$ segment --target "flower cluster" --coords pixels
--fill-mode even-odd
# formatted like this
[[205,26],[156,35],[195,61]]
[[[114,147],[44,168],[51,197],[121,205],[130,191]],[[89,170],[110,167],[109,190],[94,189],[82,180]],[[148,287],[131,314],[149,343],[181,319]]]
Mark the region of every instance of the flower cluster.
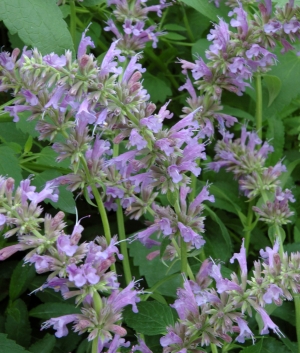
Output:
[[[266,304],[274,303],[281,306],[283,299],[292,300],[292,293],[299,293],[299,275],[300,253],[295,253],[289,257],[286,252],[281,260],[278,251],[280,246],[276,242],[273,248],[259,251],[263,261],[255,261],[252,280],[247,280],[246,251],[243,244],[239,253],[235,253],[230,262],[238,261],[240,268],[241,279],[233,272],[230,279],[223,277],[220,271],[220,266],[209,260],[204,261],[194,281],[185,279],[183,288],[177,290],[178,298],[172,306],[178,312],[179,320],[174,327],[167,327],[168,333],[160,340],[165,352],[174,352],[198,349],[202,346],[208,345],[212,343],[220,346],[225,342],[230,342],[232,332],[237,332],[236,342],[244,343],[246,339],[251,338],[254,342],[254,336],[247,323],[247,315],[251,315],[253,310],[260,315],[264,325],[260,333],[265,334],[269,333],[269,329],[281,336],[282,334],[278,327],[271,319],[264,308]],[[214,279],[217,290],[209,287]]]
[[186,89],[190,96],[187,101],[188,107],[183,108],[184,116],[191,110],[194,110],[200,106],[202,107],[201,114],[198,114],[197,118],[206,136],[210,136],[214,133],[213,126],[213,121],[216,120],[223,129],[225,125],[229,128],[236,120],[235,118],[220,112],[222,110],[221,101],[221,96],[224,89],[228,91],[233,92],[240,96],[249,85],[248,81],[252,78],[255,73],[263,73],[276,63],[276,55],[270,52],[267,45],[260,39],[262,30],[258,24],[250,20],[248,15],[239,1],[238,7],[235,7],[228,15],[232,18],[230,24],[232,27],[237,29],[237,33],[230,31],[228,24],[222,18],[213,28],[207,38],[212,43],[206,53],[207,64],[201,57],[196,58],[195,63],[180,59],[183,71],[186,76],[190,70],[194,81],[194,83],[203,95],[197,96],[192,82],[187,75],[186,83],[179,89]]
[[165,0],[161,0],[158,5],[147,6],[145,1],[135,0],[130,2],[126,0],[109,0],[107,5],[115,7],[113,13],[116,20],[110,19],[106,22],[107,26],[103,29],[106,31],[110,31],[115,35],[114,39],[118,41],[118,46],[122,51],[124,53],[128,55],[133,55],[144,47],[147,42],[152,42],[152,47],[157,48],[158,37],[165,33],[156,30],[156,25],[147,26],[146,22],[148,19],[149,12],[156,12],[160,18],[162,14],[162,10],[171,4],[167,4]]

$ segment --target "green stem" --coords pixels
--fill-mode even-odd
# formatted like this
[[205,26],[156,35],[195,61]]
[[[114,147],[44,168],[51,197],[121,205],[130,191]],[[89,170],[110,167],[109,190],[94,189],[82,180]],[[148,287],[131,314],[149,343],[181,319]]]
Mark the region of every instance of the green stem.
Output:
[[[250,228],[252,224],[253,218],[253,212],[252,208],[254,204],[254,199],[249,202],[248,211],[247,217],[246,228]],[[247,229],[245,233],[245,244],[246,254],[248,254],[249,250],[250,241],[251,235],[251,230]]]
[[[121,252],[123,256],[122,266],[124,271],[125,279],[127,285],[132,281],[132,277],[129,259],[127,245],[125,229],[124,224],[124,217],[122,208],[120,202],[119,198],[117,201],[117,216],[118,234],[120,241],[121,239],[120,246]],[[115,157],[119,155],[119,146],[118,144],[114,144],[113,149],[113,157]]]
[[73,42],[74,46],[75,45],[76,33],[76,9],[75,0],[71,0],[70,3],[70,32]]
[[139,122],[138,120],[127,108],[119,99],[111,94],[108,93],[107,96],[107,98],[111,100],[119,107],[123,110],[131,122],[132,122],[137,126],[139,126]]
[[300,298],[299,294],[295,294],[294,297],[295,308],[296,318],[296,329],[297,337],[298,353],[300,353]]
[[193,33],[189,24],[189,21],[186,15],[186,12],[183,4],[182,3],[182,8],[184,16],[183,15],[183,19],[188,35],[191,42],[195,42],[195,39]]
[[181,272],[187,275],[188,262],[187,259],[187,245],[184,241],[182,237],[181,239],[180,247],[181,253]]
[[98,335],[92,342],[92,351],[90,352],[94,353],[98,353]]
[[[92,179],[84,157],[80,156],[80,160],[84,169],[89,185],[90,186],[96,201],[97,206],[100,214],[104,231],[104,234],[108,244],[110,244],[111,240],[111,235],[110,228],[107,215],[106,212],[101,196],[93,180]],[[114,272],[115,270],[115,265],[113,264],[112,263],[111,268]]]
[[278,224],[275,224],[275,230],[279,244],[279,253],[282,260],[283,258],[284,251],[283,247],[283,243],[281,235],[281,232],[279,227]]
[[262,111],[263,107],[262,94],[262,89],[261,74],[260,76],[259,74],[255,76],[256,97],[256,115],[255,113],[256,119],[256,128],[259,138],[262,138]]
[[212,353],[218,353],[217,346],[214,344],[212,343],[210,344]]
[[20,98],[15,98],[1,105],[0,106],[0,110],[4,109],[3,108],[12,104],[17,100]]
[[124,219],[123,212],[122,208],[120,204],[120,200],[117,200],[117,206],[118,204],[117,213],[118,233],[120,241],[120,247],[123,258],[122,262],[125,278],[125,280],[127,285],[132,281],[132,277],[129,259],[127,246],[126,235],[124,225]]

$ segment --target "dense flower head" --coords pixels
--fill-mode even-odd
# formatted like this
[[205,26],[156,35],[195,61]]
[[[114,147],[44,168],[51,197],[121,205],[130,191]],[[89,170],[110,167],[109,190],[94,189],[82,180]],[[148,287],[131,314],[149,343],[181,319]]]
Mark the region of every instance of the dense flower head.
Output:
[[273,147],[266,142],[263,143],[255,132],[248,132],[244,126],[241,132],[241,137],[234,140],[233,135],[225,131],[221,131],[223,135],[223,140],[217,142],[215,149],[216,152],[215,161],[208,164],[208,168],[218,172],[220,168],[224,168],[228,171],[233,172],[234,176],[239,181],[240,187],[244,194],[250,198],[257,196],[261,192],[265,190],[275,191],[275,190],[279,183],[278,178],[280,174],[286,170],[285,166],[279,162],[273,167],[266,167],[265,164],[266,159],[269,153],[273,151]]
[[292,222],[288,218],[294,215],[294,212],[289,210],[289,202],[296,202],[291,191],[287,189],[283,191],[279,186],[275,192],[275,197],[273,202],[269,200],[259,208],[259,207],[254,206],[253,209],[260,217],[259,219],[267,223],[271,224],[275,224],[280,226],[287,223]]
[[214,197],[208,193],[208,186],[205,186],[195,199],[187,208],[186,198],[190,190],[188,187],[181,187],[180,192],[180,215],[177,210],[176,212],[169,206],[165,208],[154,203],[152,206],[155,218],[153,223],[147,228],[136,235],[135,238],[142,242],[146,246],[150,247],[158,243],[149,237],[155,233],[158,237],[163,236],[163,238],[168,237],[171,239],[175,239],[179,238],[180,242],[183,241],[187,243],[190,249],[194,248],[199,249],[205,244],[205,241],[201,235],[204,231],[204,217],[201,215],[204,208],[203,201],[208,200],[214,203]]
[[[204,261],[195,280],[188,280],[184,278],[184,286],[177,291],[177,298],[172,306],[177,312],[180,320],[172,327],[167,327],[168,333],[161,339],[161,343],[169,353],[187,346],[183,343],[192,336],[193,340],[188,342],[198,349],[211,343],[221,346],[223,342],[230,342],[232,332],[237,333],[236,341],[242,343],[247,339],[254,341],[254,335],[247,324],[247,314],[251,316],[253,309],[261,316],[264,325],[260,333],[265,334],[269,333],[269,329],[279,335],[283,334],[267,313],[263,307],[267,304],[274,303],[281,306],[283,298],[291,300],[290,289],[296,293],[299,280],[298,274],[299,270],[298,264],[300,259],[299,253],[288,255],[284,253],[284,258],[280,260],[278,243],[275,243],[272,249],[267,246],[266,251],[261,250],[262,262],[256,261],[254,265],[253,277],[251,281],[247,280],[246,252],[243,243],[239,254],[235,253],[231,260],[237,259],[241,272],[241,283],[238,276],[233,272],[230,279],[224,278],[221,272],[221,266],[214,263],[210,260]],[[217,287],[217,292],[210,286],[212,278],[215,282]],[[286,276],[282,276],[283,273],[290,273]],[[292,278],[297,282],[294,284]]]

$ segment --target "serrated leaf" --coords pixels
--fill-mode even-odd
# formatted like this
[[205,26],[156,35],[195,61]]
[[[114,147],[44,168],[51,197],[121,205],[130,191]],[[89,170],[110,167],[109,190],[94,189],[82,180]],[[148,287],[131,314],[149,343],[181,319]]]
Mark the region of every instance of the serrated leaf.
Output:
[[177,33],[171,32],[169,32],[165,34],[164,33],[163,38],[164,38],[175,41],[184,41],[186,40],[186,36],[185,38],[184,36]]
[[[59,186],[59,198],[57,202],[54,202],[48,199],[47,199],[43,202],[48,203],[49,203],[55,208],[65,212],[74,214],[76,213],[75,209],[76,205],[73,196],[73,194],[63,186]],[[39,174],[33,179],[32,184],[36,186],[37,187],[37,191],[39,191],[44,188],[45,185],[47,181],[52,180],[62,175],[61,173],[56,170],[51,170],[51,169],[43,172]]]
[[80,309],[71,304],[63,303],[46,303],[37,306],[29,312],[29,316],[47,320],[53,318],[58,317],[64,315],[79,313],[81,313]]
[[[166,281],[166,283],[162,284],[157,290],[160,294],[169,296],[176,297],[176,289],[180,286],[182,282],[182,278],[179,272],[180,270],[180,264],[178,261],[173,267],[169,268],[161,262],[158,256],[152,260],[147,260],[146,256],[151,252],[158,249],[158,247],[153,247],[150,251],[143,245],[139,241],[135,241],[128,245],[130,253],[134,260],[134,264],[139,267],[139,271],[141,276],[145,276],[147,282],[149,287],[153,286],[159,281],[163,279],[167,276],[178,272],[178,276],[170,281]],[[170,264],[168,261],[168,265]]]
[[269,98],[268,107],[270,107],[273,102],[278,95],[281,89],[281,81],[277,76],[269,75],[264,75],[263,77],[263,81],[267,88],[269,94]]
[[17,343],[25,347],[29,345],[31,338],[31,329],[30,324],[28,318],[28,313],[27,308],[25,304],[21,299],[17,299],[7,310],[7,317],[5,325],[5,330],[9,338],[14,340]]
[[55,51],[58,54],[64,54],[66,49],[74,50],[72,39],[66,24],[62,17],[62,14],[55,2],[47,0],[0,0],[0,18],[9,30],[11,34],[17,33],[21,40],[27,45],[38,48],[44,55]]
[[162,102],[162,103],[166,101],[167,97],[172,95],[172,92],[169,86],[162,80],[146,72],[143,76],[144,79],[143,84],[146,90],[147,90],[151,97],[151,101],[155,102],[154,103],[158,102]]
[[18,264],[13,272],[10,283],[9,292],[10,299],[13,301],[19,297],[28,287],[36,275],[36,272],[34,266],[30,266],[29,264],[24,264],[24,260],[21,260]]
[[174,326],[174,320],[171,308],[167,305],[162,304],[155,301],[148,302],[141,302],[137,304],[139,312],[134,314],[131,309],[132,308],[126,307],[123,316],[126,324],[134,329],[139,333],[146,334],[147,336],[151,336],[159,334],[165,334],[167,326]]
[[279,119],[274,117],[272,117],[268,119],[268,128],[266,136],[266,140],[270,140],[270,144],[274,147],[274,152],[270,154],[269,158],[268,159],[268,164],[271,165],[275,165],[282,156],[285,139],[285,130],[283,122]]
[[31,353],[23,348],[25,347],[23,347],[17,344],[12,340],[10,339],[8,339],[6,334],[0,333],[0,352],[7,353]]
[[18,186],[23,178],[21,172],[21,168],[19,164],[19,161],[14,152],[10,147],[6,146],[0,146],[0,175],[5,176],[12,177],[15,181],[15,185]]
[[49,334],[46,334],[43,338],[35,343],[36,344],[31,345],[29,349],[31,353],[51,353],[55,345],[56,341],[55,337]]
[[179,0],[186,4],[192,7],[198,11],[200,13],[211,20],[216,21],[218,21],[218,17],[227,17],[228,9],[222,3],[220,7],[221,8],[217,8],[213,2],[209,2],[205,0]]
[[240,353],[262,353],[263,339],[261,339],[261,341],[260,339],[258,343],[257,341],[254,345],[247,347],[240,351]]

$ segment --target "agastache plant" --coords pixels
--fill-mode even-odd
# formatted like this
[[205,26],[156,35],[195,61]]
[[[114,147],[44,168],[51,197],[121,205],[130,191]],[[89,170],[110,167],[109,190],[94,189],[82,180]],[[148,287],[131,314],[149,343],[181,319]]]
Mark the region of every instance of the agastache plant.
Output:
[[[24,261],[35,269],[38,274],[48,274],[46,282],[34,291],[36,295],[49,288],[61,293],[65,300],[72,299],[80,311],[50,318],[42,325],[42,329],[53,327],[58,338],[68,335],[68,324],[73,324],[72,330],[92,343],[85,349],[93,353],[120,352],[137,339],[127,336],[128,326],[135,329],[136,325],[122,317],[125,307],[130,305],[137,318],[148,298],[168,308],[172,295],[165,299],[159,290],[162,284],[169,284],[173,274],[160,280],[147,290],[141,287],[132,275],[127,243],[138,241],[147,248],[153,248],[142,261],[149,265],[161,259],[170,271],[180,260],[181,286],[177,290],[177,298],[172,306],[179,318],[159,332],[162,352],[205,352],[206,346],[214,353],[221,347],[225,351],[236,348],[235,344],[255,343],[256,333],[250,318],[258,314],[263,324],[259,334],[268,334],[270,330],[281,337],[285,336],[268,313],[268,304],[282,305],[285,300],[295,299],[296,311],[299,315],[299,252],[286,253],[284,248],[285,228],[295,213],[289,209],[289,202],[295,202],[295,197],[280,179],[286,168],[281,160],[272,167],[266,161],[273,148],[270,142],[262,142],[262,103],[261,78],[280,59],[271,51],[279,40],[286,49],[292,49],[289,43],[298,37],[298,10],[290,0],[284,10],[276,9],[273,20],[271,2],[260,3],[255,14],[238,2],[229,13],[230,25],[221,17],[206,37],[211,43],[204,59],[197,55],[195,63],[179,58],[186,81],[179,90],[187,90],[190,96],[181,118],[174,123],[170,100],[157,108],[143,84],[144,65],[140,51],[150,41],[155,49],[160,32],[155,32],[155,26],[145,27],[149,12],[155,12],[159,16],[168,3],[147,6],[145,1],[110,1],[108,5],[114,8],[114,19],[108,19],[104,30],[113,32],[115,37],[104,55],[98,59],[88,51],[96,47],[86,28],[81,37],[75,60],[71,49],[60,55],[53,53],[44,55],[36,48],[0,52],[0,91],[13,94],[14,99],[2,107],[14,122],[34,121],[39,143],[50,144],[58,163],[64,163],[63,175],[52,177],[39,192],[32,176],[25,177],[17,188],[12,177],[3,174],[0,179],[0,227],[5,239],[15,239],[15,243],[0,249],[0,260],[5,260],[21,251],[27,251]],[[241,206],[235,209],[242,235],[226,229],[218,213],[209,207],[218,207],[218,199],[211,191],[213,183],[205,180],[204,165],[211,142],[215,143],[214,161],[207,163],[208,169],[218,172],[223,168],[238,180],[240,194],[248,198],[248,213]],[[76,194],[76,201],[96,208],[104,234],[84,242],[84,228],[77,219],[73,229],[67,230],[66,214],[59,210],[55,216],[44,212],[42,204],[45,200],[55,203],[60,201],[59,191],[64,187]],[[253,77],[256,82],[256,132],[244,125],[240,128],[242,137],[234,139],[234,134],[225,129],[232,127],[238,131],[237,118],[222,111],[223,91],[243,96]],[[219,258],[207,257],[206,245],[211,246],[220,229],[228,246],[232,252],[231,234],[241,247],[230,259],[233,268],[236,259],[239,267],[225,278]],[[259,251],[260,259],[254,262],[254,270],[248,270],[247,255],[257,255],[250,246],[259,220],[267,224],[270,245]],[[153,352],[139,335],[137,344],[133,344],[130,351]],[[74,13],[82,8],[70,1],[70,28],[74,40]],[[124,218],[140,222],[140,227],[129,233],[124,226]],[[209,215],[219,228],[211,231],[205,220]],[[115,211],[117,235],[113,237],[111,217]],[[213,142],[215,127],[219,130],[224,139]],[[137,333],[147,334],[145,327],[138,327]],[[122,260],[122,269],[115,264]]]

